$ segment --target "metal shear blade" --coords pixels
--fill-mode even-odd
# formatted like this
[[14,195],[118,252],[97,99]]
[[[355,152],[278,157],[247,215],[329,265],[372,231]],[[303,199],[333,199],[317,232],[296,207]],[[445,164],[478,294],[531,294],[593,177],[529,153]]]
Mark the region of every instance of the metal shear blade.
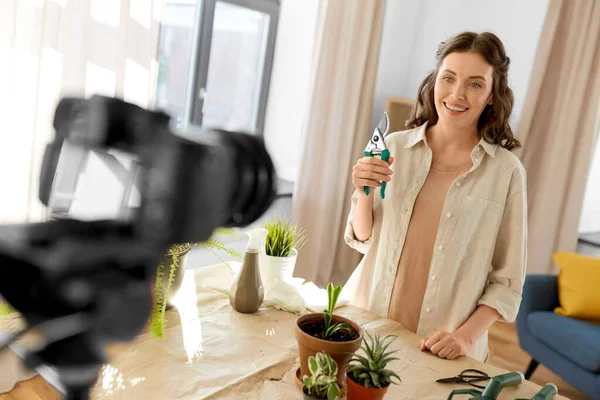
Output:
[[364,150],[366,152],[370,152],[372,156],[380,156],[383,150],[387,149],[384,139],[388,131],[389,127],[389,119],[388,114],[384,111],[384,115],[375,129],[372,136]]

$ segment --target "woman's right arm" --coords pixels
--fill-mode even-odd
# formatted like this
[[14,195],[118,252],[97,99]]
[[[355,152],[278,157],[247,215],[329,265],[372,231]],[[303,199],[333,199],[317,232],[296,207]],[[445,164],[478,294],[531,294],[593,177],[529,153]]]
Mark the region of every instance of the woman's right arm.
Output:
[[[367,240],[372,234],[373,222],[373,202],[378,190],[372,189],[381,187],[381,181],[385,181],[389,182],[391,179],[392,171],[389,167],[394,161],[393,157],[388,158],[389,163],[374,157],[362,157],[353,168],[352,179],[353,184],[358,192],[358,198],[355,212],[353,217],[352,224],[353,232],[356,240],[363,242]],[[372,188],[368,197],[364,192],[364,186],[368,186]]]

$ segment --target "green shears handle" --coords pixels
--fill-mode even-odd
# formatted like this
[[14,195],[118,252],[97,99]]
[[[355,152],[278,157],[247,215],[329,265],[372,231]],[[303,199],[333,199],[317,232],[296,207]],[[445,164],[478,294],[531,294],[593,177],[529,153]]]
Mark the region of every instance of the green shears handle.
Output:
[[[382,160],[387,162],[390,156],[390,153],[388,149],[384,149],[381,154],[381,158]],[[387,181],[383,181],[382,184],[380,191],[381,198],[384,199],[385,197],[385,193]],[[370,157],[374,156],[368,151],[364,151],[364,156]],[[366,195],[369,196],[369,187],[365,186],[364,190]]]

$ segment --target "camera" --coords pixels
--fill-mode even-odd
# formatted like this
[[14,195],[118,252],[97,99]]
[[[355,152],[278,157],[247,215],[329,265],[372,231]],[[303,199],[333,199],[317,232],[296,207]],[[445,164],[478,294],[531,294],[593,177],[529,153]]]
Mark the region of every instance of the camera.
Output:
[[[137,166],[134,182],[140,196],[139,206],[133,207],[126,217],[88,220],[61,218],[39,223],[0,226],[0,263],[11,276],[0,281],[0,295],[24,317],[27,327],[0,344],[0,349],[9,345],[21,355],[27,368],[52,369],[55,384],[69,399],[86,399],[102,365],[107,361],[106,344],[133,340],[142,330],[150,314],[152,303],[151,284],[164,251],[170,244],[203,241],[209,238],[216,227],[245,227],[259,218],[276,198],[277,178],[272,161],[261,139],[250,134],[220,130],[206,130],[192,137],[178,135],[169,128],[170,116],[160,111],[150,111],[116,98],[94,96],[88,99],[63,98],[57,106],[54,120],[55,138],[45,149],[39,183],[39,199],[52,210],[57,178],[64,167],[64,149],[69,147],[98,152],[118,151],[129,156]],[[45,340],[34,348],[22,349],[16,343],[17,338],[29,330],[41,332]]]

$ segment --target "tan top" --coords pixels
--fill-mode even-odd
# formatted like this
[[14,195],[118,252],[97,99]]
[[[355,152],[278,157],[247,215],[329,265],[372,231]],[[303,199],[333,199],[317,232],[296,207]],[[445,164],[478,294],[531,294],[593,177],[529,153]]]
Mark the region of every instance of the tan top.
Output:
[[424,184],[415,201],[404,245],[402,250],[390,301],[388,317],[401,323],[412,332],[417,332],[423,299],[426,289],[434,245],[442,211],[448,190],[453,181],[468,170],[473,164],[453,166],[441,164],[434,159]]
[[[417,333],[421,337],[432,334],[437,330],[453,332],[470,317],[478,305],[484,304],[497,310],[504,321],[513,322],[519,309],[526,268],[527,220],[526,173],[518,158],[508,150],[482,140],[471,151],[472,167],[453,181],[449,188],[436,235],[428,279],[423,298]],[[424,141],[426,128],[425,124],[412,130],[392,133],[386,137],[386,143],[395,161],[391,168],[394,172],[386,190],[386,197],[382,200],[376,191],[373,207],[373,234],[364,242],[356,241],[352,226],[352,221],[358,199],[358,192],[354,191],[344,236],[347,244],[365,255],[358,266],[347,265],[350,278],[344,287],[344,292],[354,305],[367,309],[382,317],[387,317],[401,252],[405,242],[414,204],[430,170],[432,152]],[[488,353],[487,333],[484,333],[468,352],[469,356],[484,361]]]

